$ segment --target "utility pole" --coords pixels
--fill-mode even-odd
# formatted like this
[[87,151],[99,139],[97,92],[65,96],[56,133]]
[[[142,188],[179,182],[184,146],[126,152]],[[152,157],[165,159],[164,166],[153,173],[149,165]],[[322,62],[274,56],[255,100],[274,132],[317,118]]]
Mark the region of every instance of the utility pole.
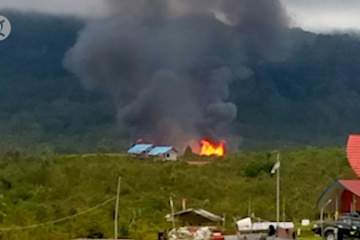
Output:
[[121,182],[121,178],[120,175],[118,179],[117,196],[116,200],[115,215],[115,234],[114,239],[118,239],[118,214],[119,200],[120,190]]
[[249,196],[248,209],[248,216],[251,217],[251,196]]
[[272,151],[277,153],[277,160],[275,164],[274,165],[271,170],[271,174],[275,174],[275,170],[277,172],[276,189],[276,215],[277,227],[279,226],[280,216],[280,166],[281,168],[280,159],[280,153],[277,149],[276,151]]
[[[280,214],[279,210],[280,212],[279,206],[280,208],[280,202],[279,197],[280,199],[280,166],[277,170],[277,228],[279,225],[280,218]],[[277,156],[277,163],[278,161],[280,165],[280,154],[278,151]]]

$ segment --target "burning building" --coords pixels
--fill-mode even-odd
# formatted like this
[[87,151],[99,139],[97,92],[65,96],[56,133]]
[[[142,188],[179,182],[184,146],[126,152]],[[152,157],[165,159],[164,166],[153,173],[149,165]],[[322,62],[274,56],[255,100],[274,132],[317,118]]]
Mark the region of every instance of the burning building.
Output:
[[225,154],[225,141],[223,140],[220,141],[219,144],[216,144],[212,143],[208,140],[202,140],[201,143],[201,150],[199,155],[206,156],[224,156]]

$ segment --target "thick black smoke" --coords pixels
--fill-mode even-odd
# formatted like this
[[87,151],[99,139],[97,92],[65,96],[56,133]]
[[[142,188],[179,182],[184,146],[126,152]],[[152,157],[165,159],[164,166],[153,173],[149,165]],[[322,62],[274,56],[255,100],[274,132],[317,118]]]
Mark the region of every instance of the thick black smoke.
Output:
[[229,88],[232,82],[250,76],[253,71],[247,66],[267,61],[278,61],[286,58],[292,43],[287,38],[287,28],[288,20],[278,0],[122,0],[120,1],[109,1],[109,18],[89,23],[81,33],[75,46],[69,50],[64,59],[64,67],[79,77],[87,89],[102,89],[113,96],[118,106],[118,117],[120,122],[129,128],[133,140],[140,138],[155,144],[172,144],[181,151],[189,144],[196,148],[196,144],[203,138],[214,140],[229,139],[228,144],[236,146],[230,126],[238,114],[236,106],[229,101]]

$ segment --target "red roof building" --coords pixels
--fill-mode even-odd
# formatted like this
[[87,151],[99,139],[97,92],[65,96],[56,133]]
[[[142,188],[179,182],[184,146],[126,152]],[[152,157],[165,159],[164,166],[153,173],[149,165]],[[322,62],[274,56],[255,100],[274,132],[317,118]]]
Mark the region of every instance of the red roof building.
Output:
[[[317,207],[319,211],[324,207],[324,211],[337,212],[349,212],[353,211],[360,212],[360,180],[337,180],[326,189],[322,194],[319,199],[317,203]],[[348,139],[347,148],[346,150],[349,163],[355,173],[360,177],[360,134],[351,134]],[[331,199],[330,203],[327,202]]]
[[[360,180],[337,180],[326,189],[322,194],[319,199],[317,203],[317,207],[319,212],[323,206],[325,212],[348,212],[355,211],[360,212]],[[331,202],[325,207],[324,207],[329,200],[331,198]]]
[[349,163],[353,170],[357,175],[359,178],[360,176],[360,134],[351,134],[348,139],[347,148],[346,153],[347,151],[347,156]]

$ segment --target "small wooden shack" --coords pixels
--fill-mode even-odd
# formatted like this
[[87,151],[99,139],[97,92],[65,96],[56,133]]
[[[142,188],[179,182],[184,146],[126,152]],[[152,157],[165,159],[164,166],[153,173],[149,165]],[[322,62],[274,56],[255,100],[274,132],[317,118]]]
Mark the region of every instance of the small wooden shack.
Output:
[[199,209],[189,208],[190,209],[186,209],[173,213],[175,214],[168,214],[164,217],[168,222],[176,220],[174,221],[182,224],[181,225],[199,226],[201,225],[206,226],[207,224],[214,225],[221,223],[224,220],[223,217],[219,216],[216,215],[203,209]]

